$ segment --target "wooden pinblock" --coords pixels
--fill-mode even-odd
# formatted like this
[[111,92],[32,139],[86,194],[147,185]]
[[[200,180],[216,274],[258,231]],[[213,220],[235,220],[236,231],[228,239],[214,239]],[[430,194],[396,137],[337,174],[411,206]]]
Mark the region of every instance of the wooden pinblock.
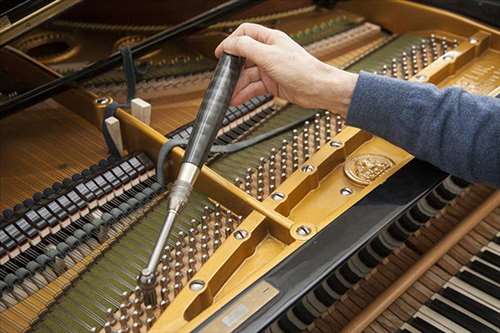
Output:
[[136,98],[131,100],[131,114],[135,117],[143,122],[148,125],[150,125],[151,119],[151,104],[139,98]]
[[123,142],[121,134],[120,123],[118,119],[114,117],[110,117],[105,120],[105,122],[109,133],[112,139],[115,144],[118,151],[123,158],[124,155]]

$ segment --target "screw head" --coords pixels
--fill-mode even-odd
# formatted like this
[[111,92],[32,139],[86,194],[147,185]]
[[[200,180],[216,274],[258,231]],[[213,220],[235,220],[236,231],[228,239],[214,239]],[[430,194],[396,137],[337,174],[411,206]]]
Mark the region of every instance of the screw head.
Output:
[[340,192],[341,195],[346,196],[352,195],[354,192],[351,188],[347,187],[345,187],[341,189]]
[[311,232],[311,230],[308,226],[302,225],[296,229],[296,233],[301,236],[306,236],[310,234]]
[[248,233],[247,231],[243,229],[238,229],[240,230],[236,230],[233,235],[234,235],[235,239],[240,240],[242,240],[248,237]]
[[310,173],[310,172],[314,171],[314,166],[313,166],[309,164],[305,164],[301,167],[301,171],[306,173]]
[[203,289],[205,285],[205,282],[202,280],[193,280],[189,285],[190,290],[195,291],[195,292],[199,291]]
[[343,144],[341,141],[333,140],[330,142],[330,146],[336,148],[340,148],[344,145]]
[[449,54],[445,54],[443,57],[444,60],[453,60],[455,57],[453,55]]
[[95,104],[100,105],[107,105],[111,103],[111,99],[108,97],[100,97],[95,100]]
[[472,37],[470,38],[469,39],[469,43],[474,44],[472,45],[478,44],[478,40],[476,38]]
[[276,192],[271,195],[272,200],[273,200],[278,202],[284,200],[286,196],[284,196],[286,195],[280,192]]

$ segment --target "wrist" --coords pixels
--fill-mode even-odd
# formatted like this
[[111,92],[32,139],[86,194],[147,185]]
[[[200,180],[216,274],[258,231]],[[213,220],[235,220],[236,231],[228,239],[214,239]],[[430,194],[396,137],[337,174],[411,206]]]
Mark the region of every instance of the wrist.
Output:
[[340,115],[346,119],[352,97],[358,78],[358,74],[356,74],[341,70],[329,65],[326,65],[322,86],[323,87],[320,100],[323,108]]

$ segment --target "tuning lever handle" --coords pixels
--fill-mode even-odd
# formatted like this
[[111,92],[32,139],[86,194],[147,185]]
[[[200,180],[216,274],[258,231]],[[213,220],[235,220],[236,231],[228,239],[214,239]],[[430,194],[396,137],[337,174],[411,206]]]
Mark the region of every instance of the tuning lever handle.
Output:
[[194,124],[194,128],[189,140],[184,157],[183,162],[191,163],[200,168],[206,162],[210,148],[221,126],[226,110],[228,107],[241,71],[244,62],[243,58],[224,53],[220,58],[208,87],[203,98],[197,117]]

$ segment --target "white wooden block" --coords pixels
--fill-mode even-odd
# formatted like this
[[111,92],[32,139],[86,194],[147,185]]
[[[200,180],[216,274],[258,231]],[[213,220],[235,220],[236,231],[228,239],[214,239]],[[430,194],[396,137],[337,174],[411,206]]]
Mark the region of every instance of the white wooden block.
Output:
[[123,158],[124,155],[123,142],[121,134],[120,123],[118,119],[114,117],[110,117],[105,120],[105,122],[109,133],[116,146],[118,151]]
[[136,98],[131,100],[131,114],[143,122],[148,125],[150,125],[151,119],[151,105],[147,102],[139,98]]

